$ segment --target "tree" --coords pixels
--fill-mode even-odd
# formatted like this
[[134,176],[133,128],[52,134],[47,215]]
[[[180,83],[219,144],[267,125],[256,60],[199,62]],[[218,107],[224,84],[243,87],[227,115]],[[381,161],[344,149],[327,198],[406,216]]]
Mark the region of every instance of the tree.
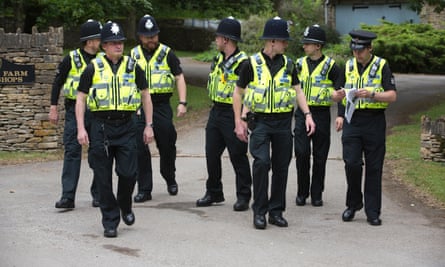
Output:
[[442,12],[445,8],[445,1],[443,0],[410,0],[409,3],[411,8],[419,14],[424,6],[427,5],[433,6],[436,13],[438,13]]

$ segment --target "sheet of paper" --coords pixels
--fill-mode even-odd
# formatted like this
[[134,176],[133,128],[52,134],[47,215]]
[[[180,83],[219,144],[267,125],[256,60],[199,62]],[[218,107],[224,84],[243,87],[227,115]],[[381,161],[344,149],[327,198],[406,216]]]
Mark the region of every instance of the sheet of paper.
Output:
[[348,123],[350,123],[352,117],[355,110],[355,106],[358,100],[359,99],[355,96],[355,92],[358,90],[355,88],[351,88],[353,89],[345,89],[346,93],[346,102],[345,113],[345,117]]

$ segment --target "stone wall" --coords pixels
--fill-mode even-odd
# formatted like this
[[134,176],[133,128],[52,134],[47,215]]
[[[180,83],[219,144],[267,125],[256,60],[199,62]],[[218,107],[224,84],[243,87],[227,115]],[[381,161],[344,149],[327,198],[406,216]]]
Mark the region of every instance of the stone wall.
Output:
[[445,29],[445,10],[440,13],[438,13],[434,12],[434,7],[427,5],[425,6],[424,6],[420,14],[419,15],[420,18],[422,23],[424,23],[431,24],[434,28],[439,29]]
[[421,137],[421,146],[420,151],[421,157],[425,160],[440,162],[445,162],[445,115],[435,121],[431,121],[431,119],[427,116],[422,116],[421,121],[422,128]]
[[59,102],[59,123],[56,127],[50,123],[48,118],[51,90],[57,67],[63,56],[63,28],[50,28],[48,32],[39,33],[34,26],[31,34],[19,33],[6,33],[0,27],[0,58],[7,60],[15,64],[35,65],[35,83],[30,85],[0,85],[0,151],[55,151],[61,148],[64,119],[63,102]]

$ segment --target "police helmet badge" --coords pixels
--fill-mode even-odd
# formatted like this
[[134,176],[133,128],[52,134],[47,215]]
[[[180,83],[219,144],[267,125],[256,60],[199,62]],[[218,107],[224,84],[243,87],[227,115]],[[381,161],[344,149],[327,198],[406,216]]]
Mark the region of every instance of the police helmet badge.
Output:
[[306,27],[304,33],[303,32],[304,37],[307,37],[309,33],[309,27]]
[[154,25],[152,21],[149,19],[148,18],[145,24],[145,28],[149,30],[150,30],[152,29]]
[[119,26],[115,23],[113,23],[111,27],[111,32],[115,35],[119,34],[120,30]]

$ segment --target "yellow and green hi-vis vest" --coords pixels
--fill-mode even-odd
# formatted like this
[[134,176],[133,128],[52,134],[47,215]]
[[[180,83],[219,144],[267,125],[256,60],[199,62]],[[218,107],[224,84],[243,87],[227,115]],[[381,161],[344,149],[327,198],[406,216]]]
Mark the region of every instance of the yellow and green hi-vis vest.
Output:
[[94,59],[92,61],[95,71],[93,76],[92,83],[87,101],[88,106],[92,112],[97,111],[108,111],[112,110],[117,111],[134,111],[141,105],[141,97],[138,91],[135,80],[135,70],[136,62],[131,58],[127,56],[124,56],[117,72],[114,74],[109,64],[103,55],[99,55]]
[[221,52],[216,56],[214,61],[211,67],[211,71],[208,78],[208,84],[209,98],[213,101],[221,103],[233,104],[233,93],[236,83],[238,76],[235,72],[240,63],[244,60],[248,58],[245,52],[241,51],[227,60],[224,64],[223,62],[224,56]]
[[69,53],[71,60],[71,68],[66,79],[65,83],[63,87],[63,93],[64,97],[68,99],[75,100],[77,95],[77,88],[79,84],[81,74],[86,67],[87,65],[81,54],[80,49],[75,49],[77,50],[73,50]]
[[[386,61],[382,58],[375,56],[364,72],[360,75],[358,71],[357,63],[356,58],[350,59],[346,62],[345,69],[345,79],[346,77],[345,87],[346,89],[357,88],[363,88],[371,92],[383,92],[384,90],[382,86],[382,69]],[[374,99],[370,98],[360,98],[356,105],[355,109],[384,109],[388,106],[388,102],[379,102]],[[342,103],[346,106],[346,98],[344,98]]]
[[325,57],[310,74],[309,71],[309,67],[307,63],[307,56],[297,59],[298,77],[300,81],[301,87],[305,95],[307,102],[309,106],[331,106],[333,102],[331,98],[333,90],[334,90],[332,81],[328,79],[328,74],[335,62],[331,57]]
[[150,91],[151,94],[173,93],[173,89],[175,85],[175,78],[171,71],[167,61],[167,56],[170,50],[168,46],[160,44],[154,53],[151,59],[147,62],[146,58],[144,57],[141,45],[134,47],[131,51],[131,57],[135,59],[140,67],[145,71],[145,73]]
[[296,96],[296,92],[291,84],[292,77],[291,74],[293,67],[292,60],[283,55],[284,59],[284,66],[271,78],[271,74],[261,53],[258,53],[250,57],[250,61],[253,69],[254,77],[253,81],[250,82],[246,90],[246,93],[244,97],[244,104],[251,112],[272,113],[282,113],[291,112],[294,108]]

